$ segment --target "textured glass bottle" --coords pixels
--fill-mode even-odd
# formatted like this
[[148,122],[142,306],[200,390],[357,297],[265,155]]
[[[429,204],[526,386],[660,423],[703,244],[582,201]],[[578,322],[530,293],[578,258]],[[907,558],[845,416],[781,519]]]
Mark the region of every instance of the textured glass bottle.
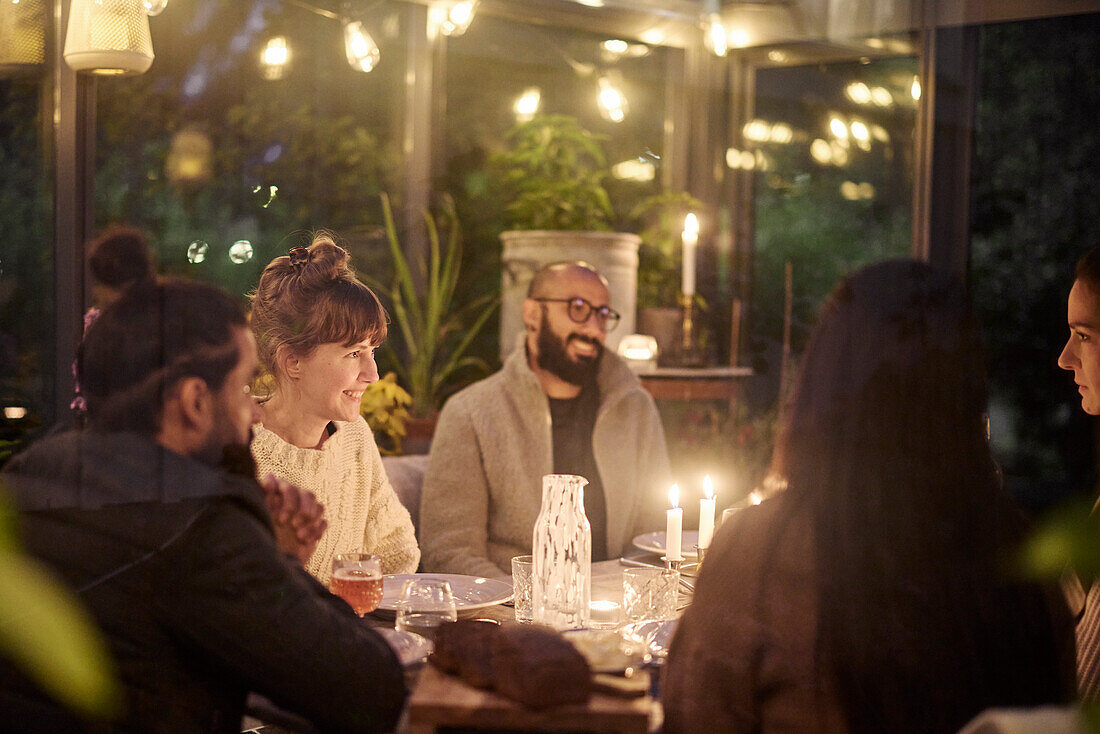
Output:
[[533,531],[533,549],[532,594],[534,621],[561,629],[587,627],[589,610],[591,574],[591,527],[584,510],[583,493],[587,480],[580,476],[553,474],[543,476],[542,506]]

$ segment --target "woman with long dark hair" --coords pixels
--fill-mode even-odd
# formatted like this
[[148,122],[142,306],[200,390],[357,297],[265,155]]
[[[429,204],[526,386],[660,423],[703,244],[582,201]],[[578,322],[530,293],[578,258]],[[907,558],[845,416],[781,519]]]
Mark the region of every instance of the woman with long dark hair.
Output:
[[891,261],[869,266],[846,278],[829,297],[809,346],[777,446],[773,468],[788,487],[760,505],[743,510],[718,533],[699,579],[695,600],[683,618],[671,650],[664,694],[667,732],[725,731],[954,732],[980,711],[990,706],[1027,706],[1071,700],[1074,688],[1072,625],[1058,593],[1020,579],[1013,574],[1012,558],[1027,530],[1020,512],[1003,490],[988,446],[984,413],[987,393],[981,345],[963,287],[953,278],[915,261]]

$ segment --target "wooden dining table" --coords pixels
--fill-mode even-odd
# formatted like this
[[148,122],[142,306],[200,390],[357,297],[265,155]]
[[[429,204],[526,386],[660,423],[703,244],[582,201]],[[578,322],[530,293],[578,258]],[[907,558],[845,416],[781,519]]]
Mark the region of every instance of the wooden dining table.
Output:
[[[659,726],[661,715],[659,702],[649,695],[627,698],[596,692],[585,706],[562,706],[542,711],[530,710],[493,692],[476,689],[453,676],[444,674],[427,664],[418,664],[409,669],[409,679],[412,692],[398,731],[409,734],[432,734],[449,727],[477,730],[621,732],[625,734],[645,734]],[[591,567],[591,601],[623,601],[622,570],[638,563],[658,563],[656,556],[633,552],[626,561],[615,559],[593,563]],[[505,624],[516,624],[513,606],[504,603],[459,613],[461,618],[484,619]],[[377,627],[393,627],[393,613],[379,612],[366,616],[367,623]],[[677,606],[680,611],[690,603],[691,592],[687,585],[681,585]],[[496,580],[511,583],[510,577],[502,576]],[[639,671],[637,675],[650,675],[650,671]]]

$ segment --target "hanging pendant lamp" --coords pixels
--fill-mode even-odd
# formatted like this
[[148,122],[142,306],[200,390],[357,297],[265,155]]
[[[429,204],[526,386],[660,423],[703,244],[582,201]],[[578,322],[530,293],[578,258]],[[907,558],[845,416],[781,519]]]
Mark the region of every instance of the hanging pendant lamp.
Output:
[[18,2],[4,1],[0,0],[0,72],[13,73],[33,71],[40,68],[44,63],[47,20],[44,0],[22,0]]
[[141,75],[150,68],[154,58],[148,18],[141,0],[72,0],[64,50],[65,61],[74,71],[103,75]]

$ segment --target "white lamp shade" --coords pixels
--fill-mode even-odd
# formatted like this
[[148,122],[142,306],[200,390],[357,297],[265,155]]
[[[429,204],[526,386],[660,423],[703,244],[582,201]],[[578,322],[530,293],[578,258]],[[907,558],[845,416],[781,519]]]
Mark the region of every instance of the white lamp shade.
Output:
[[106,75],[134,75],[143,73],[149,69],[154,59],[148,19],[140,0],[72,0],[64,50],[65,61],[74,71]]
[[0,70],[9,71],[17,71],[23,69],[32,69],[44,63],[47,20],[45,0],[22,0],[16,4],[9,0],[2,0],[0,4]]

